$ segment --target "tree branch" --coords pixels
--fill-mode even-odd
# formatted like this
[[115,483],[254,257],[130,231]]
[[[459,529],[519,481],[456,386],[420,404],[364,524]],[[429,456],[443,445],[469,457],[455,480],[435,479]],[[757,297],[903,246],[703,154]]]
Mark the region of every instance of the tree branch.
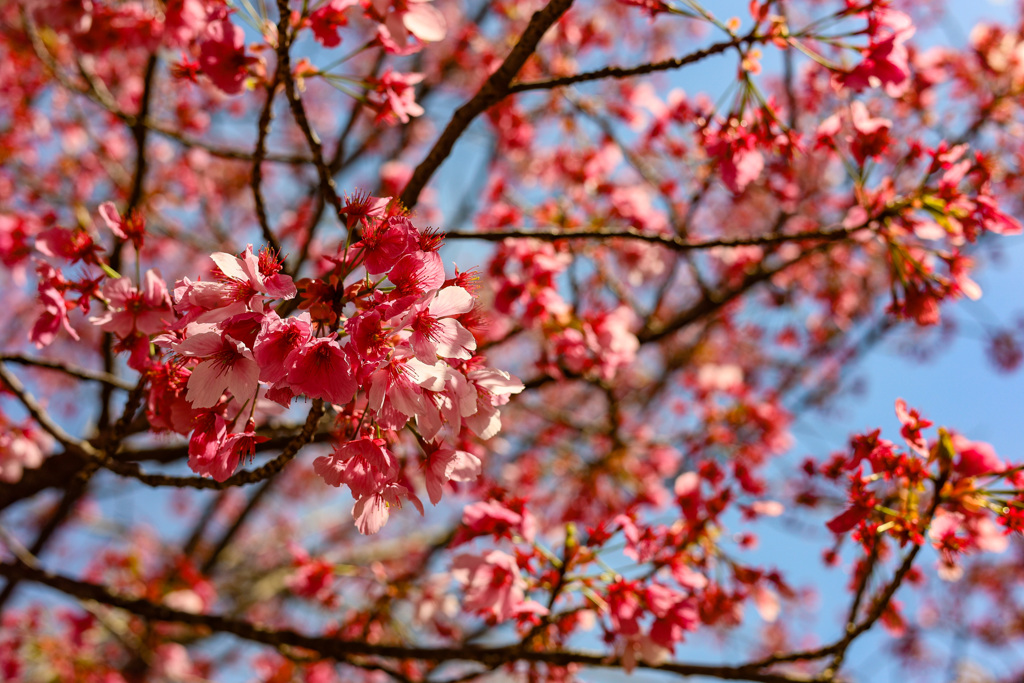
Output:
[[643,75],[659,71],[672,70],[700,61],[708,57],[722,53],[731,48],[740,46],[746,43],[755,43],[764,42],[768,38],[751,33],[744,36],[734,38],[728,41],[723,41],[681,57],[630,67],[609,66],[598,70],[539,81],[518,83],[508,88],[507,95],[534,90],[545,90],[585,82],[610,78],[620,79]]
[[[498,666],[517,661],[540,662],[561,666],[576,664],[595,667],[622,667],[620,658],[579,651],[541,651],[525,650],[518,644],[494,647],[477,647],[469,645],[431,647],[376,644],[364,641],[348,641],[330,637],[310,636],[288,629],[274,629],[219,615],[183,612],[142,599],[126,597],[112,593],[102,586],[52,573],[15,561],[0,563],[0,576],[15,577],[43,584],[76,598],[92,600],[122,609],[152,621],[179,623],[231,634],[243,639],[276,647],[289,646],[308,650],[343,662],[354,655],[379,657],[389,659],[437,662],[448,661],[469,661]],[[813,679],[760,671],[747,667],[705,665],[670,662],[658,664],[636,662],[638,668],[664,671],[684,676],[705,676],[726,680],[753,681],[763,683],[808,683]]]
[[136,463],[122,461],[107,457],[101,459],[101,466],[117,474],[135,479],[150,487],[172,487],[221,490],[237,486],[251,484],[266,480],[280,472],[297,454],[302,447],[311,441],[324,410],[322,398],[313,402],[302,430],[285,446],[280,455],[257,469],[240,471],[221,482],[205,477],[183,477],[159,474],[151,474],[142,472]]
[[415,208],[421,193],[435,172],[449,155],[455,143],[475,118],[509,94],[511,81],[534,52],[544,34],[570,7],[573,0],[554,0],[533,15],[526,29],[502,64],[485,82],[478,92],[457,110],[427,156],[416,168],[400,197],[402,204],[409,209]]
[[256,145],[253,155],[253,161],[250,181],[257,218],[265,241],[274,252],[279,254],[281,250],[280,244],[271,228],[262,191],[262,163],[266,157],[266,143],[273,114],[273,105],[281,75],[282,65],[279,60],[273,80],[267,88],[266,101],[258,121],[258,132]]
[[617,238],[641,240],[682,252],[693,251],[721,247],[725,248],[747,246],[774,245],[803,240],[836,241],[846,239],[856,232],[867,229],[867,224],[853,227],[830,230],[819,230],[785,234],[777,234],[695,241],[672,235],[646,232],[633,228],[613,230],[608,229],[556,230],[549,229],[533,230],[505,230],[481,232],[463,231],[450,231],[445,233],[445,239],[464,239],[488,241],[501,241],[505,239],[525,239],[529,238],[550,241],[566,239],[608,239]]
[[117,389],[130,390],[134,388],[134,384],[109,373],[94,371],[69,365],[64,362],[32,357],[20,354],[0,353],[0,363],[6,362],[56,371],[75,378],[89,381],[93,381],[107,384]]
[[86,457],[99,457],[100,453],[87,442],[81,441],[70,435],[54,422],[17,377],[10,372],[0,362],[0,379],[18,399],[38,425],[63,446],[67,450]]

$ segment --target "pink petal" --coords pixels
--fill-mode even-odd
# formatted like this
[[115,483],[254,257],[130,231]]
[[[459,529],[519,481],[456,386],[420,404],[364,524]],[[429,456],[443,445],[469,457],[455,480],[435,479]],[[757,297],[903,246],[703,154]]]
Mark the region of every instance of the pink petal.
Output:
[[437,355],[447,358],[470,359],[474,355],[470,352],[476,349],[476,340],[472,333],[470,332],[457,321],[451,318],[445,318],[438,321],[440,329],[435,333],[437,338]]
[[402,19],[405,27],[412,35],[425,42],[434,42],[442,40],[446,36],[447,28],[443,14],[432,6],[420,3],[411,6],[409,10],[405,12]]
[[327,484],[338,488],[342,482],[342,477],[344,470],[344,463],[338,458],[331,456],[321,456],[316,458],[313,463],[315,472],[322,477]]
[[238,280],[249,280],[249,276],[243,268],[240,259],[230,254],[222,252],[218,252],[211,255],[211,258],[223,273],[229,277]]
[[436,296],[429,306],[429,314],[436,317],[447,317],[467,313],[473,309],[473,296],[462,287],[453,286],[439,290]]
[[250,358],[240,358],[233,365],[228,375],[228,389],[238,401],[243,402],[254,398],[258,387],[259,368],[255,361]]
[[99,213],[110,230],[116,235],[122,239],[129,239],[122,227],[122,221],[116,206],[111,202],[104,202],[99,207]]
[[218,352],[222,349],[224,344],[222,335],[215,332],[205,332],[190,336],[178,344],[174,349],[176,353],[186,356],[201,357],[206,357]]
[[360,499],[355,503],[352,512],[358,530],[361,534],[368,535],[377,533],[387,522],[389,517],[389,509],[382,495],[375,494]]
[[191,403],[193,408],[210,408],[217,404],[227,385],[227,379],[223,372],[218,371],[216,361],[205,361],[194,369],[187,383],[188,391],[186,395],[186,400]]

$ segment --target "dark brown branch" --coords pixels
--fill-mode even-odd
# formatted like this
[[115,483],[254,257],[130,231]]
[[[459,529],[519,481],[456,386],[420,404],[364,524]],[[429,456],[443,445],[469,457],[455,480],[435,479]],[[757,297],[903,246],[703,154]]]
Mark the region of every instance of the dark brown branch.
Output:
[[198,546],[207,527],[210,523],[218,510],[230,494],[227,492],[221,492],[209,502],[194,527],[187,540],[182,548],[182,555],[187,558],[191,558]]
[[653,323],[637,335],[641,343],[645,343],[660,340],[680,330],[698,320],[721,309],[755,286],[766,281],[827,247],[828,242],[808,250],[796,257],[771,268],[762,268],[747,275],[739,285],[731,290],[706,296],[694,306],[682,312],[668,322],[660,324]]
[[289,23],[290,11],[287,0],[278,0],[280,19],[278,26],[279,45],[277,49],[278,71],[283,78],[287,99],[293,115],[306,140],[313,157],[313,162],[317,170],[322,195],[335,211],[336,216],[341,220],[343,204],[334,182],[333,175],[325,159],[322,143],[310,123],[291,72],[290,59],[291,37]]
[[[125,220],[129,219],[142,204],[145,186],[145,178],[148,167],[146,151],[148,129],[140,123],[147,118],[155,88],[155,82],[158,59],[155,53],[148,57],[143,77],[143,89],[138,113],[133,122],[129,124],[135,144],[134,170],[124,213]],[[101,433],[108,429],[111,417],[111,402],[113,391],[109,385],[102,385],[100,393],[100,412],[97,423],[98,428]],[[113,349],[114,340],[110,332],[105,332],[101,339],[104,372],[115,375],[115,361]],[[109,259],[109,266],[117,272],[122,269],[123,240],[115,236]],[[95,85],[91,85],[92,92],[99,92]],[[88,73],[82,68],[82,72],[85,77]]]
[[253,156],[253,161],[250,182],[257,217],[263,237],[267,244],[275,253],[279,254],[281,250],[280,244],[271,228],[262,191],[262,163],[266,157],[266,143],[273,114],[273,105],[281,75],[282,65],[279,61],[272,83],[266,87],[266,101],[259,117],[257,141]]
[[578,83],[611,78],[619,79],[648,74],[653,72],[677,69],[702,60],[714,55],[722,53],[731,48],[738,47],[746,43],[764,42],[765,37],[750,34],[714,44],[681,57],[629,67],[610,66],[598,70],[562,77],[538,81],[518,83],[508,88],[507,95],[534,90],[546,90]]
[[[32,556],[39,556],[56,532],[68,518],[75,506],[85,495],[90,477],[86,476],[75,476],[66,490],[59,504],[38,534],[28,550]],[[13,594],[18,584],[18,579],[10,577],[0,595],[0,614]]]
[[[86,463],[86,459],[72,452],[61,452],[48,458],[42,468],[24,470],[21,480],[11,483],[0,481],[0,510],[20,501],[31,497],[46,489],[54,487],[65,487],[68,481],[78,473]],[[188,456],[188,445],[159,446],[146,449],[122,451],[111,457],[122,462],[146,462],[169,463],[179,461]],[[286,447],[297,427],[284,430],[287,434],[272,436],[269,441],[256,444],[255,453],[261,453]],[[315,433],[310,442],[319,443],[326,442],[333,438],[329,432],[322,431]]]
[[79,440],[66,433],[60,426],[55,423],[17,377],[10,372],[0,362],[0,382],[7,386],[39,426],[63,446],[67,450],[83,456],[92,457],[100,455],[89,443]]
[[[912,567],[923,545],[915,545],[906,555],[890,581],[875,599],[869,612],[861,622],[854,625],[847,624],[846,632],[841,638],[831,644],[816,649],[772,656],[750,664],[759,668],[785,662],[808,661],[834,656],[834,660],[821,676],[821,680],[833,680],[849,646],[861,635],[871,629],[881,617]],[[950,475],[950,468],[946,464],[934,484],[934,497],[923,519],[923,528],[929,526],[942,501],[941,492]]]
[[[287,629],[274,629],[219,615],[182,612],[147,600],[116,595],[102,586],[51,573],[15,561],[0,563],[0,576],[15,577],[43,584],[79,599],[92,600],[128,611],[149,620],[184,624],[231,634],[243,639],[276,647],[288,646],[312,651],[324,657],[344,661],[353,656],[369,656],[389,659],[437,662],[448,661],[470,661],[494,666],[517,661],[540,662],[561,666],[576,664],[595,667],[622,667],[619,657],[576,651],[543,651],[527,650],[518,644],[486,648],[467,645],[427,647],[411,645],[388,645],[318,636],[310,636]],[[704,665],[672,662],[657,664],[638,662],[636,667],[664,671],[684,676],[704,676],[727,680],[752,681],[764,683],[807,683],[812,679],[760,671],[747,667]]]
[[697,241],[666,234],[645,232],[634,228],[619,229],[549,230],[510,230],[479,232],[461,231],[450,231],[445,234],[445,239],[470,239],[488,241],[500,241],[506,239],[525,239],[529,238],[550,241],[565,239],[609,239],[616,238],[640,240],[660,245],[681,252],[693,251],[721,247],[734,247],[764,245],[774,245],[803,240],[830,241],[843,240],[858,231],[867,229],[866,224],[856,227],[822,231],[822,230],[783,234],[760,235],[734,238],[725,238]]
[[104,383],[118,389],[127,390],[134,388],[134,384],[109,373],[99,372],[68,365],[64,362],[47,359],[35,358],[19,354],[0,354],[0,362],[6,362],[56,371],[75,378],[90,381]]
[[554,0],[533,15],[526,29],[502,64],[487,80],[477,93],[457,110],[427,156],[415,169],[400,198],[404,206],[411,209],[417,204],[420,194],[435,172],[449,155],[454,145],[475,118],[509,94],[512,80],[535,50],[544,34],[570,7],[573,0]]
[[223,481],[218,481],[204,477],[184,477],[142,472],[136,463],[118,460],[108,457],[101,459],[101,466],[117,474],[135,479],[150,487],[172,487],[221,490],[237,486],[251,484],[266,480],[280,472],[313,437],[324,410],[322,400],[318,399],[313,403],[302,430],[289,441],[282,451],[280,455],[256,469],[240,471]]

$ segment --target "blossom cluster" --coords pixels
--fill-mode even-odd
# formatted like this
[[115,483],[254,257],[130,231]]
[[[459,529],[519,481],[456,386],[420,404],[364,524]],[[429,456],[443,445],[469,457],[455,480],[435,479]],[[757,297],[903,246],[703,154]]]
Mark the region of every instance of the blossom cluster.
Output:
[[[214,253],[212,278],[181,278],[170,292],[157,270],[147,270],[138,284],[125,277],[109,277],[92,293],[107,309],[89,321],[115,338],[117,349],[130,352],[128,366],[144,374],[148,384],[147,416],[153,430],[189,434],[189,466],[197,473],[225,482],[264,437],[256,434],[256,413],[270,400],[287,409],[299,396],[331,404],[347,426],[332,454],[315,459],[314,469],[331,486],[347,486],[356,500],[353,511],[360,532],[375,533],[388,521],[389,509],[407,500],[423,511],[400,459],[390,449],[407,426],[423,451],[421,478],[429,499],[436,505],[449,481],[475,480],[482,465],[476,456],[458,447],[473,437],[489,439],[501,429],[499,408],[524,385],[506,372],[489,367],[478,354],[474,331],[482,325],[475,298],[476,273],[446,278],[440,255],[441,235],[417,229],[396,201],[361,195],[344,207],[351,231],[362,238],[327,257],[321,277],[294,282],[275,253],[249,246],[240,254]],[[73,333],[65,307],[57,314],[41,316],[47,334],[32,333],[40,345],[49,342],[61,325]],[[104,205],[103,214],[112,230],[124,224],[112,206]],[[169,352],[162,358],[155,346]]]
[[[925,534],[939,554],[937,571],[941,578],[952,581],[962,577],[961,557],[974,552],[1001,552],[1008,547],[1007,535],[1018,529],[1019,495],[1007,500],[998,482],[1016,492],[1024,482],[1020,469],[1006,464],[989,444],[970,440],[960,434],[939,428],[937,439],[929,440],[923,433],[934,424],[900,399],[895,406],[905,448],[880,436],[881,430],[853,436],[848,454],[838,454],[819,468],[807,462],[804,469],[809,476],[821,475],[835,481],[847,479],[848,502],[846,508],[827,522],[827,528],[838,536],[851,532],[867,548],[885,534],[901,543],[925,544]],[[934,482],[930,495],[924,494],[924,482]],[[1004,511],[997,520],[992,511]],[[927,512],[934,505],[934,513]]]

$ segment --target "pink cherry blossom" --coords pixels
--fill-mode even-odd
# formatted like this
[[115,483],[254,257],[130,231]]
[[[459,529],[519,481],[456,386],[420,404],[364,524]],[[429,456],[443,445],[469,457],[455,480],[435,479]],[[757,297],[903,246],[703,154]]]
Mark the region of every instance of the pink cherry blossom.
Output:
[[290,366],[287,377],[288,382],[295,393],[301,393],[311,398],[324,399],[335,405],[344,405],[351,401],[357,389],[357,385],[353,375],[352,360],[333,337],[319,337],[311,340],[304,345],[297,348],[287,357],[286,364]]
[[0,434],[0,481],[15,483],[21,480],[24,469],[33,469],[39,467],[44,461],[45,457],[44,452],[52,448],[53,440],[48,434],[30,428],[26,429],[19,428],[4,424]]
[[455,543],[460,544],[478,536],[491,535],[501,538],[511,538],[516,534],[529,543],[533,541],[536,531],[536,520],[523,504],[505,503],[493,500],[486,500],[467,505],[463,510],[462,522],[463,527],[456,536]]
[[451,575],[462,587],[465,593],[462,604],[464,608],[491,615],[496,621],[501,622],[522,614],[544,615],[549,611],[537,602],[525,598],[526,584],[514,557],[499,550],[493,550],[481,556],[464,554],[455,557],[452,563]]
[[[213,463],[217,462],[218,454],[222,452],[222,447],[227,435],[227,424],[223,417],[216,412],[200,412],[195,418],[193,425],[193,430],[189,440],[189,466],[193,471],[211,473]],[[218,472],[224,468],[218,467]]]
[[861,165],[869,157],[876,158],[886,150],[889,144],[889,131],[893,123],[889,119],[871,117],[865,105],[858,100],[851,103],[850,108],[850,118],[855,134],[850,140],[851,150],[855,158]]
[[461,482],[475,480],[481,472],[482,463],[477,457],[470,453],[449,448],[441,448],[432,452],[428,457],[424,467],[425,482],[430,501],[435,505],[442,499],[444,487],[449,481],[457,481]]
[[262,310],[262,300],[267,299],[289,299],[295,297],[296,289],[290,277],[278,273],[274,264],[268,269],[267,263],[274,263],[264,257],[255,255],[252,250],[252,245],[248,245],[245,251],[238,257],[222,252],[214,253],[211,257],[219,270],[215,281],[190,283],[188,294],[179,295],[176,287],[176,299],[180,301],[185,298],[206,310],[222,308],[234,303],[241,303],[253,310]]
[[131,241],[136,249],[140,249],[144,243],[145,231],[145,220],[137,211],[125,218],[121,216],[113,202],[105,202],[99,206],[99,212],[106,225],[115,235],[123,240]]
[[146,369],[148,391],[146,417],[154,432],[173,431],[183,435],[192,430],[194,418],[196,412],[186,398],[187,383],[190,375],[190,371],[174,363],[151,363]]
[[388,273],[388,278],[395,287],[392,295],[396,298],[419,296],[429,291],[439,289],[444,282],[444,270],[440,255],[435,252],[416,251],[408,254],[401,258],[398,262]]
[[255,361],[252,352],[241,342],[219,332],[200,332],[187,338],[175,347],[175,352],[182,356],[200,358],[201,362],[193,369],[188,381],[187,399],[194,408],[208,408],[216,405],[226,389],[241,403],[254,400],[258,385],[259,367]]
[[838,83],[855,91],[860,91],[867,87],[884,86],[889,96],[898,97],[905,92],[909,84],[910,71],[908,61],[908,51],[904,43],[914,34],[915,30],[908,15],[898,11],[889,9],[877,9],[868,25],[871,36],[869,44],[862,52],[864,57],[861,63],[848,72],[839,76]]
[[399,54],[409,54],[416,51],[418,47],[406,47],[410,35],[423,42],[435,42],[443,39],[447,31],[446,21],[440,11],[428,4],[432,0],[371,0],[370,5],[377,15],[384,18],[378,29],[380,40],[388,52]]
[[268,440],[268,437],[255,434],[255,422],[250,418],[244,431],[239,433],[227,433],[222,419],[215,415],[212,423],[206,422],[205,424],[213,427],[213,433],[208,432],[201,435],[203,439],[198,442],[194,453],[190,447],[189,467],[200,475],[213,477],[216,481],[225,481],[233,474],[241,460],[252,457],[256,444]]
[[107,299],[108,309],[103,315],[90,318],[90,322],[109,332],[123,338],[127,337],[135,330],[147,336],[162,331],[173,318],[171,311],[171,303],[166,286],[159,273],[151,269],[145,272],[143,290],[136,289],[128,278],[107,279],[102,288],[103,295]]
[[233,95],[239,93],[249,72],[248,68],[253,59],[245,55],[245,36],[243,30],[228,20],[211,21],[207,26],[201,43],[200,60],[203,71],[218,88],[228,95]]
[[483,439],[489,439],[501,430],[501,422],[498,408],[508,403],[510,396],[521,392],[524,387],[521,381],[504,371],[492,368],[478,367],[469,371],[466,376],[478,394],[478,408],[476,412],[464,418],[463,423],[475,434]]
[[415,100],[415,86],[423,80],[424,74],[412,73],[401,74],[389,67],[373,82],[374,88],[372,100],[378,111],[377,121],[392,123],[396,120],[407,124],[411,118],[421,116],[425,111]]
[[[95,265],[99,263],[102,247],[96,243],[91,235],[83,229],[70,230],[62,227],[53,227],[39,233],[36,237],[35,246],[38,251],[48,256],[65,260],[72,264],[81,261]],[[4,219],[0,215],[0,225]],[[0,254],[4,250],[0,246]]]
[[425,399],[424,391],[441,391],[444,387],[448,373],[440,363],[429,365],[413,357],[410,347],[396,347],[390,358],[373,371],[369,379],[369,408],[380,413],[384,419],[397,412],[403,418],[397,427],[403,425],[406,419],[414,417],[425,425],[434,425],[434,429],[441,429],[440,415],[433,403]]
[[472,294],[460,287],[446,287],[428,295],[405,314],[395,323],[398,328],[409,328],[411,332],[409,340],[418,360],[430,364],[436,362],[438,356],[445,358],[469,359],[476,347],[476,339],[453,317],[470,312],[474,306]]
[[51,287],[46,287],[39,290],[38,301],[42,309],[30,332],[29,337],[35,344],[38,349],[50,345],[54,340],[58,331],[62,328],[75,340],[81,339],[72,326],[68,317],[68,310],[64,298],[59,291]]
[[418,233],[407,217],[395,216],[385,220],[371,222],[364,228],[361,241],[352,246],[354,250],[360,250],[367,271],[372,275],[386,272],[396,265],[401,257],[417,248]]
[[358,5],[360,0],[330,0],[309,15],[310,24],[317,41],[327,48],[337,47],[341,42],[341,38],[338,32],[338,28],[347,25],[346,11],[350,8]]
[[304,312],[298,316],[285,319],[281,319],[276,313],[271,312],[262,318],[261,330],[255,340],[253,347],[254,358],[260,366],[260,380],[273,384],[286,378],[290,369],[286,361],[290,354],[303,347],[312,339],[313,333],[309,314]]
[[365,536],[377,533],[388,521],[391,508],[402,509],[402,500],[409,500],[423,513],[422,503],[406,488],[398,484],[389,483],[380,491],[358,499],[353,507],[352,513],[358,531]]
[[993,447],[989,443],[971,441],[960,435],[954,435],[952,439],[954,447],[958,455],[954,468],[956,472],[965,477],[984,475],[1003,471],[1007,467],[996,453]]
[[318,457],[314,462],[314,469],[328,484],[336,487],[343,484],[349,487],[357,499],[382,491],[389,483],[394,482],[399,473],[397,460],[386,448],[386,442],[382,439],[362,438],[337,446],[331,455]]

